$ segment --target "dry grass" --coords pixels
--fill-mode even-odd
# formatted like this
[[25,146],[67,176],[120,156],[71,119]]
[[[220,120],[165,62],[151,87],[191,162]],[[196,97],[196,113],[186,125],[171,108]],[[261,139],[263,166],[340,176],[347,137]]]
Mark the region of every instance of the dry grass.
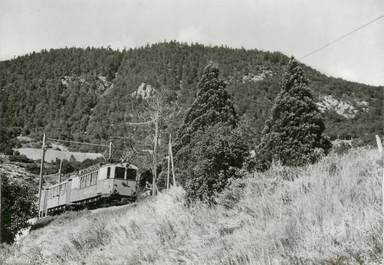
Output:
[[320,163],[299,169],[286,168],[276,165],[269,171],[263,174],[258,174],[233,182],[232,186],[219,197],[220,206],[210,209],[200,204],[187,209],[184,204],[184,192],[180,187],[137,205],[96,211],[65,214],[44,228],[34,231],[18,245],[0,250],[0,263],[11,264],[215,264],[339,264],[380,264],[382,257],[382,241],[383,227],[381,181],[382,171],[382,163],[375,150],[355,149],[342,156],[331,155],[323,159]]

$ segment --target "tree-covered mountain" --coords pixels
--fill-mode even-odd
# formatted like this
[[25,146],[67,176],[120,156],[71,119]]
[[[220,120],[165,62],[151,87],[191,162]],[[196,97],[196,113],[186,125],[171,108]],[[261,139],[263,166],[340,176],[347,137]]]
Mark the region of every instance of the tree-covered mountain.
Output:
[[[0,96],[2,126],[20,128],[23,133],[33,136],[40,136],[43,130],[51,137],[84,141],[104,142],[115,137],[131,137],[133,134],[143,138],[147,129],[126,126],[127,121],[140,121],[141,99],[137,95],[138,90],[155,89],[165,95],[166,105],[177,106],[177,112],[161,126],[162,131],[175,133],[187,110],[191,106],[197,92],[197,84],[204,68],[211,61],[218,64],[220,71],[220,78],[225,81],[227,90],[234,99],[234,105],[239,116],[239,123],[250,146],[255,146],[260,140],[261,131],[276,96],[280,90],[283,73],[289,58],[281,53],[223,47],[209,47],[198,44],[187,45],[175,42],[152,44],[144,47],[120,51],[116,51],[109,48],[70,48],[45,50],[6,61],[0,62]],[[384,134],[382,125],[383,87],[376,87],[329,77],[309,67],[302,65],[317,103],[325,118],[326,133],[332,138],[358,138],[363,140],[372,139],[374,134]]]

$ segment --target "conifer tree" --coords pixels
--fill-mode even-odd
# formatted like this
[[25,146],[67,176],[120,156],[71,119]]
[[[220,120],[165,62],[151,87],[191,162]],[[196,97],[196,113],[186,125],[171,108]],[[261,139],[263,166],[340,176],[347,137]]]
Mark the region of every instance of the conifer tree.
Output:
[[315,162],[322,154],[326,154],[329,150],[331,146],[329,139],[323,135],[325,128],[321,115],[315,103],[314,99],[308,86],[308,80],[305,78],[303,70],[295,59],[291,58],[286,71],[282,84],[282,89],[276,98],[272,110],[271,116],[266,122],[262,134],[261,142],[257,148],[255,162],[252,166],[259,170],[265,170],[269,168],[273,160],[279,160],[283,165],[296,166],[301,166],[306,164]]
[[227,183],[229,178],[235,176],[236,168],[241,168],[245,153],[247,149],[236,129],[237,120],[237,116],[229,94],[225,89],[225,83],[219,79],[219,71],[216,65],[210,64],[205,67],[201,80],[198,84],[199,91],[196,98],[185,118],[184,122],[179,131],[175,149],[176,167],[178,170],[178,181],[185,187],[188,199],[191,200],[199,199],[211,203],[216,192],[220,192],[224,188]]
[[182,145],[189,143],[189,140],[192,135],[199,130],[203,131],[217,123],[222,123],[232,127],[236,127],[237,121],[237,116],[230,96],[225,89],[225,82],[219,79],[219,71],[217,65],[213,63],[209,63],[205,68],[201,79],[198,85],[198,94],[191,107],[185,117],[184,122],[179,131],[178,137]]

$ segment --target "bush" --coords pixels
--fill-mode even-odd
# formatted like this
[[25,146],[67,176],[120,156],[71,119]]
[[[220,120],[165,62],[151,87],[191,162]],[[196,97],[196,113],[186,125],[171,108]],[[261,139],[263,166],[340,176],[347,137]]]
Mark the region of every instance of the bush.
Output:
[[1,176],[2,184],[2,192],[3,196],[2,201],[2,238],[3,242],[9,243],[13,242],[15,237],[19,232],[20,230],[29,226],[28,220],[31,218],[36,216],[37,212],[35,203],[36,199],[35,195],[37,191],[34,186],[29,186],[24,183],[10,179],[7,176],[3,175]]
[[40,165],[36,163],[30,163],[26,165],[25,169],[29,172],[33,174],[39,174],[40,172]]
[[33,161],[28,158],[24,155],[11,155],[10,157],[9,155],[9,160],[12,162],[30,163],[33,163]]
[[344,142],[340,142],[338,143],[333,145],[332,149],[332,153],[333,152],[337,154],[341,154],[339,155],[347,153],[352,147],[351,144]]

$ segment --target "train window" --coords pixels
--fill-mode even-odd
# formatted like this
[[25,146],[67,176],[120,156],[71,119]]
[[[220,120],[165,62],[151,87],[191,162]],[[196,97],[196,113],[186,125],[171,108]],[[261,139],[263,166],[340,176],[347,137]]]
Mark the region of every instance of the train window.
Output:
[[128,180],[132,180],[135,181],[136,179],[136,171],[137,170],[128,168],[127,171],[127,178]]
[[107,178],[109,178],[110,177],[110,173],[111,169],[109,166],[107,169]]
[[93,172],[92,174],[91,172],[91,185],[95,185],[97,181],[97,172]]
[[80,187],[81,189],[85,187],[85,176],[81,176],[83,177],[80,177]]
[[115,177],[113,178],[118,179],[124,179],[125,175],[125,168],[121,167],[116,167],[115,170]]
[[87,183],[86,181],[88,187],[89,186],[91,185],[91,178],[90,174],[87,174]]

